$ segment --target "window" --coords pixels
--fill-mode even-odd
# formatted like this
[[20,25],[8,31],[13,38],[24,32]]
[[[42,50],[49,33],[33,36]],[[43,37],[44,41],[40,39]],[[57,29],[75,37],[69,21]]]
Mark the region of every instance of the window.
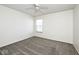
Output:
[[41,19],[37,19],[36,22],[36,31],[38,32],[42,32],[43,20]]

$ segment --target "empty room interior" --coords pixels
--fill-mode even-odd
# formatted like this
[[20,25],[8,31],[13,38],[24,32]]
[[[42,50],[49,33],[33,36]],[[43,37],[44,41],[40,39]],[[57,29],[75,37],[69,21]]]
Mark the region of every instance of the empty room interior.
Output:
[[0,4],[0,55],[79,55],[79,5],[77,4]]

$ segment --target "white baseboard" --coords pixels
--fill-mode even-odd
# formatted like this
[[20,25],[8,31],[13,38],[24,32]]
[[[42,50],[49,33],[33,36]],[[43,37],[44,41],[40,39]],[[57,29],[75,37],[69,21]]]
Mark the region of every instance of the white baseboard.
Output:
[[24,40],[29,38],[33,36],[34,35],[29,35],[25,37],[25,38],[17,40],[17,41],[7,43],[6,45],[4,42],[4,45],[1,45],[0,48],[11,44]]

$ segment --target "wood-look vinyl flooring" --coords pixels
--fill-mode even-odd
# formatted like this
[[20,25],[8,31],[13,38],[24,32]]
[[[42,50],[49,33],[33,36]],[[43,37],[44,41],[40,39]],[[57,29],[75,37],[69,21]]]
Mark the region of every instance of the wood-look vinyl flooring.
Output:
[[78,54],[76,50],[72,44],[61,42],[53,40],[42,38],[34,36],[35,37],[31,37],[27,39],[21,41],[8,45],[1,48],[0,49],[0,55],[78,55]]

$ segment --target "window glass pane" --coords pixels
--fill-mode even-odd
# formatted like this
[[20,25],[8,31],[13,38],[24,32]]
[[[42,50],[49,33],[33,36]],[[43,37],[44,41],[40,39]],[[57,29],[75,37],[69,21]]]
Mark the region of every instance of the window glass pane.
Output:
[[43,20],[42,19],[38,19],[37,21],[36,19],[36,31],[38,32],[42,32],[42,30]]
[[36,20],[36,25],[42,25],[42,20],[40,19],[38,20]]
[[38,32],[42,32],[42,26],[41,25],[37,25],[37,30]]

